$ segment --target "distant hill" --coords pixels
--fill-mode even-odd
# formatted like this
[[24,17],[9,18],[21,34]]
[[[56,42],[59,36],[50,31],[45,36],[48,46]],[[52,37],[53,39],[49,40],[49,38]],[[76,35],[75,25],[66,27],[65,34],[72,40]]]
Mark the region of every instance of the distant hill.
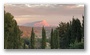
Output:
[[[24,38],[32,36],[31,35],[31,33],[32,27],[24,26],[19,26],[19,29],[23,32],[21,38]],[[36,37],[41,38],[42,36],[42,27],[34,27],[34,31],[36,35]],[[53,27],[45,27],[45,28],[47,35],[45,36],[50,37],[51,29]],[[53,28],[55,28],[54,26]]]
[[50,27],[50,25],[45,21],[47,20],[43,20],[41,21],[37,21],[30,23],[23,24],[23,26],[27,26],[34,27],[42,27],[42,26],[46,27]]

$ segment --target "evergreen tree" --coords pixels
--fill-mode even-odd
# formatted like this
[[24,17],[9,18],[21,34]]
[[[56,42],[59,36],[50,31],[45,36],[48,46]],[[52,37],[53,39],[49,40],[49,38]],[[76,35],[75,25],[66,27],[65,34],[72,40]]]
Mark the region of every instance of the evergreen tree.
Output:
[[54,49],[54,38],[53,34],[54,36],[53,29],[51,29],[51,43],[50,41],[51,45],[51,49]]
[[82,35],[81,32],[81,24],[79,19],[74,19],[73,17],[71,28],[71,35],[72,41],[70,42],[74,43],[77,37],[77,41],[80,42],[81,42]]
[[25,41],[24,39],[23,49],[27,48],[25,46]]
[[82,16],[83,20],[82,21],[82,37],[84,37],[84,16]]
[[75,42],[70,44],[70,49],[84,49],[84,42],[82,38],[81,42],[78,42],[76,38]]
[[21,31],[20,31],[16,21],[12,18],[14,18],[14,16],[12,16],[12,14],[4,11],[4,48],[7,49],[16,49],[20,47],[20,41]]
[[59,48],[59,34],[57,30],[54,30],[54,48],[57,49]]
[[54,38],[53,41],[54,42],[53,45],[54,49],[56,49],[56,39],[57,41],[56,36],[56,30],[54,30],[53,37]]
[[32,27],[31,36],[31,49],[34,49],[35,47],[35,34],[33,29]]
[[59,48],[63,49],[67,47],[68,40],[67,35],[66,36],[67,30],[68,28],[67,23],[64,23],[62,21],[56,29],[59,31],[59,43],[60,47]]
[[13,46],[14,44],[13,48],[20,48],[21,42],[19,41],[21,41],[20,37],[21,35],[21,31],[20,31],[18,26],[17,25],[16,21],[12,21],[15,23],[14,28],[14,32],[13,37],[14,35],[13,40]]
[[65,45],[68,50],[70,44],[71,38],[71,20],[70,23],[67,23],[67,32],[65,33],[66,39],[66,44]]
[[51,49],[58,49],[60,44],[59,41],[59,32],[56,30],[55,29],[53,33],[53,28],[51,31]]
[[42,29],[42,49],[45,49],[46,45],[46,32],[43,26]]
[[77,37],[78,42],[81,42],[82,36],[81,25],[81,23],[79,19],[76,19],[77,25],[77,32],[76,35],[77,33],[76,39]]
[[[73,16],[73,20],[69,22],[65,23],[61,22],[57,28],[56,28],[59,32],[59,36],[60,48],[62,49],[66,49],[72,47],[69,45],[73,44],[73,46],[75,42],[76,44],[75,40],[76,41],[77,38],[77,43],[79,43],[81,42],[81,39],[83,39],[82,36],[82,31],[81,33],[82,30],[81,23],[79,19],[77,18],[76,20]],[[56,36],[56,33],[53,35]],[[78,45],[79,48],[81,46],[79,45]],[[84,46],[83,44],[80,45]],[[82,26],[84,26],[83,24]],[[76,46],[75,48],[77,48]],[[83,18],[84,18],[84,17],[83,16]],[[84,21],[83,22],[84,24]],[[84,30],[84,29],[83,28],[83,30]],[[55,39],[55,38],[54,37],[54,39]]]

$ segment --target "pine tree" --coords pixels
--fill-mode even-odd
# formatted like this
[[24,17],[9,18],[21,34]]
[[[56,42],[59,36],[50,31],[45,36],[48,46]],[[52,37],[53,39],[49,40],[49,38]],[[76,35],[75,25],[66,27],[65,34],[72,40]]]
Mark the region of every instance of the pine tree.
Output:
[[31,36],[31,49],[34,49],[35,47],[35,34],[33,29],[32,27]]
[[46,32],[43,26],[42,29],[42,49],[45,49],[46,45]]

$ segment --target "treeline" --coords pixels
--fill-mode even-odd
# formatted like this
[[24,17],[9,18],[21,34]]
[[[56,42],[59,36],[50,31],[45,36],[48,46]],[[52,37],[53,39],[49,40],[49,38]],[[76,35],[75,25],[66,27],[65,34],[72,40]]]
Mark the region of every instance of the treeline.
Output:
[[59,43],[60,41],[59,46],[60,44],[59,48],[64,49],[70,49],[68,48],[73,49],[83,49],[84,47],[84,16],[82,16],[83,20],[82,21],[82,25],[79,19],[77,18],[75,18],[73,17],[72,21],[65,23],[63,22],[62,21],[56,29],[57,30],[59,31]]
[[[82,21],[82,25],[79,19],[77,18],[75,18],[73,17],[72,21],[65,23],[66,22],[61,22],[57,28],[55,29],[52,28],[51,31],[51,35],[49,39],[48,38],[49,45],[50,43],[50,48],[53,49],[84,49],[84,16],[82,16],[83,20]],[[22,33],[19,28],[16,21],[12,18],[14,18],[10,13],[6,12],[4,12],[4,48],[7,49],[22,49],[20,48],[27,49],[37,49],[36,47],[36,43],[39,42],[35,39],[37,39],[35,34],[34,32],[34,28],[32,27],[31,35],[29,39],[27,40],[23,39],[23,41],[20,37]],[[40,44],[41,42],[40,49],[46,49],[47,43],[46,32],[44,26],[42,28],[42,38],[40,42],[39,40]]]

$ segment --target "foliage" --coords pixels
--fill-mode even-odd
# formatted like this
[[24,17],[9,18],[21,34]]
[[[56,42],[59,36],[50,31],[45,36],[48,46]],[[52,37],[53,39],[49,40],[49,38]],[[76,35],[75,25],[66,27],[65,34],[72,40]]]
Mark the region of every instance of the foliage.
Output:
[[53,34],[53,28],[51,31],[51,42],[50,40],[51,45],[51,49],[55,48],[54,47],[54,35],[53,37],[54,32]]
[[46,45],[46,32],[43,26],[42,29],[42,47],[41,45],[42,49],[45,49]]
[[[60,43],[60,48],[63,49],[67,49],[71,47],[70,44],[71,46],[71,42],[73,45],[73,42],[74,44],[77,38],[77,42],[80,43],[81,41],[82,38],[83,40],[82,34],[85,34],[83,33],[82,33],[82,29],[80,20],[77,18],[76,19],[73,17],[72,21],[66,23],[62,22],[61,22],[57,28],[57,29],[59,32],[60,41],[59,39]],[[78,46],[80,46],[79,44]]]
[[35,47],[35,36],[34,29],[32,27],[31,35],[31,39],[30,44],[31,42],[30,46],[31,44],[31,49],[34,49]]
[[80,42],[81,42],[82,35],[81,32],[81,24],[79,19],[74,19],[73,17],[71,28],[71,42],[74,43],[77,37],[77,41]]
[[84,49],[84,44],[83,40],[80,42],[79,42],[76,40],[75,42],[70,44],[70,48],[73,49]]
[[4,12],[4,48],[7,49],[15,49],[20,48],[21,42],[20,41],[21,31],[20,31],[16,21],[13,19],[15,17],[11,15],[13,14],[6,12]]
[[84,16],[82,16],[83,20],[82,21],[82,37],[84,37]]

